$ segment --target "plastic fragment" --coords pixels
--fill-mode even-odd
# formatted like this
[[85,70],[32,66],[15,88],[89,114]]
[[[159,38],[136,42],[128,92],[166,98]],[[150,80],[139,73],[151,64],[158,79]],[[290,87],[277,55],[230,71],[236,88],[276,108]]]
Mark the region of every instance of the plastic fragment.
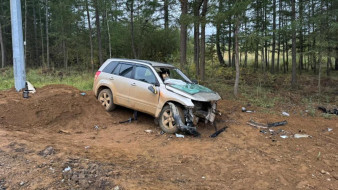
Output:
[[305,134],[304,134],[296,134],[295,133],[294,138],[307,138],[312,136]]
[[67,172],[71,170],[71,167],[70,166],[66,167],[63,171],[63,172]]
[[184,138],[184,135],[178,134],[177,133],[175,134],[177,138]]
[[289,118],[290,114],[288,113],[283,111],[282,114],[284,116],[288,116]]
[[284,139],[288,138],[288,136],[286,135],[281,135],[280,137]]

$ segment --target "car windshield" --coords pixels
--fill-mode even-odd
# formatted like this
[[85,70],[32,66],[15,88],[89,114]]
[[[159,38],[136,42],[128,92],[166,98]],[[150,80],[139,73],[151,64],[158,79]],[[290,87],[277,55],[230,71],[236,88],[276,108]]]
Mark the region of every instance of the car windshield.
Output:
[[183,72],[176,68],[158,67],[155,68],[155,69],[165,84],[179,84],[184,85],[188,83],[192,83],[191,81]]

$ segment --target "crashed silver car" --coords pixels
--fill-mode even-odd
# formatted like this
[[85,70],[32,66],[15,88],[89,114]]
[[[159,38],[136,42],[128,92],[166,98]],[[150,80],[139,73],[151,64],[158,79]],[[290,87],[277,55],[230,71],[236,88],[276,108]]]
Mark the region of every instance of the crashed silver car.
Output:
[[159,124],[162,130],[167,133],[174,133],[180,130],[193,134],[198,134],[196,127],[199,121],[214,123],[217,105],[217,101],[221,99],[219,94],[190,80],[183,72],[169,64],[141,60],[119,59],[112,58],[106,61],[96,73],[93,86],[93,90],[97,98],[107,111],[111,111],[115,109],[117,105],[127,107],[137,111],[143,112],[152,115]]

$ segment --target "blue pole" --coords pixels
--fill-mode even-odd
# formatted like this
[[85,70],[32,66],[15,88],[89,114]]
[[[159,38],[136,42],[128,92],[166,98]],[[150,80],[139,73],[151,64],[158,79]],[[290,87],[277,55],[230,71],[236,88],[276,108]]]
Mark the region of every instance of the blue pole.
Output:
[[17,91],[19,91],[25,88],[26,77],[25,66],[24,53],[23,38],[22,21],[21,8],[21,4],[20,0],[10,0],[11,16],[12,37],[13,59],[13,67],[14,71],[15,87]]

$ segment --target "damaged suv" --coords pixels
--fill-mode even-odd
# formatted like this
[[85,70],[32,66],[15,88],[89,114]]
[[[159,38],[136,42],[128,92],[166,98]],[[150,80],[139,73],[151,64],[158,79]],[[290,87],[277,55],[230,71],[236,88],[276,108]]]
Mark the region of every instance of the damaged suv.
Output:
[[179,130],[194,134],[198,133],[196,130],[197,123],[202,120],[207,123],[208,122],[213,123],[215,119],[217,106],[216,102],[222,98],[217,93],[192,81],[184,74],[180,70],[169,64],[140,60],[118,59],[113,58],[106,61],[96,73],[94,81],[93,90],[97,98],[107,111],[111,111],[115,109],[117,105],[123,106],[138,111],[152,115],[159,124],[162,130],[167,133],[174,133]]

